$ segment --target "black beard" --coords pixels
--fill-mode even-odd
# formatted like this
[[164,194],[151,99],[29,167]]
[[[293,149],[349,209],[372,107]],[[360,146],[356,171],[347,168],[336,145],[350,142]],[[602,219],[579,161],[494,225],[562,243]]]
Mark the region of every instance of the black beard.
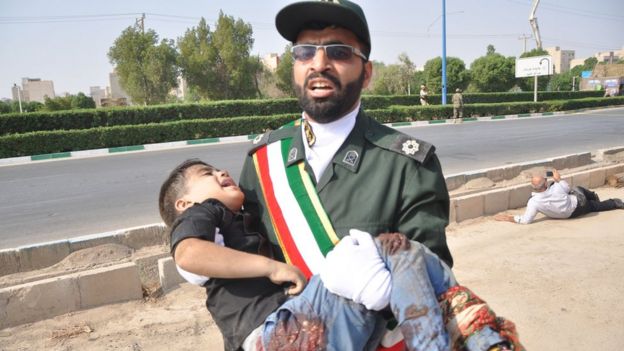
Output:
[[[338,79],[324,72],[310,74],[305,80],[303,86],[293,84],[299,101],[300,106],[305,112],[309,116],[316,122],[324,124],[332,122],[346,115],[355,104],[359,98],[362,90],[365,77],[365,73],[363,68],[360,76],[355,80],[350,82],[343,88]],[[313,78],[318,78],[322,77],[331,81],[334,85],[337,93],[333,96],[323,99],[315,99],[308,96],[307,91],[303,87],[308,85],[308,81]]]

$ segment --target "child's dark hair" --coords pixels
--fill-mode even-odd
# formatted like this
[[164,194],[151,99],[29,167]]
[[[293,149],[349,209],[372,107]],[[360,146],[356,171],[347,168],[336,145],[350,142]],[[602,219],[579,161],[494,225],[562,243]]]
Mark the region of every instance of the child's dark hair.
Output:
[[159,195],[159,208],[160,216],[168,227],[171,227],[173,223],[179,214],[176,210],[175,205],[176,200],[180,198],[184,194],[186,186],[186,178],[185,174],[187,169],[193,166],[199,165],[214,168],[210,165],[196,158],[191,159],[187,159],[172,170],[168,177],[164,182],[161,187]]

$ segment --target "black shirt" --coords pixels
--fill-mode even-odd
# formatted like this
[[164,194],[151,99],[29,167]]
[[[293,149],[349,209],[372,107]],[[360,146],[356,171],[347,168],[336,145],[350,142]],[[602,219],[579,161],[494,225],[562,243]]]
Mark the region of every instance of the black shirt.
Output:
[[[207,294],[206,306],[223,335],[225,350],[239,350],[245,338],[255,329],[263,323],[266,317],[280,306],[287,298],[282,287],[274,284],[267,278],[233,279],[211,278],[204,284]],[[268,243],[259,233],[247,230],[250,226],[246,224],[251,222],[248,215],[233,213],[217,200],[209,199],[186,210],[172,225],[171,236],[171,249],[172,255],[178,243],[187,238],[197,238],[214,242],[217,229],[223,237],[225,245],[230,248],[254,254],[264,253]]]

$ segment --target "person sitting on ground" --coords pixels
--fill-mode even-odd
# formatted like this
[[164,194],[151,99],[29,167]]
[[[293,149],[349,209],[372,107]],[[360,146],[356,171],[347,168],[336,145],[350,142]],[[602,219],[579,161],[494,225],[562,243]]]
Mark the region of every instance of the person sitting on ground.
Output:
[[[245,196],[225,170],[221,171],[197,159],[190,159],[177,166],[162,185],[159,198],[160,215],[171,230],[171,251],[180,272],[187,281],[206,287],[208,298],[206,304],[222,334],[226,350],[259,350],[296,349],[365,350],[377,345],[385,326],[385,319],[373,310],[381,310],[387,306],[366,306],[332,293],[328,286],[338,289],[346,284],[387,286],[382,282],[362,282],[355,277],[326,282],[322,274],[312,276],[304,291],[305,278],[298,268],[272,259],[267,240],[254,231],[255,223],[240,209]],[[406,337],[406,344],[409,350],[448,350],[451,342],[469,350],[509,350],[512,344],[518,344],[513,325],[509,322],[497,319],[488,307],[468,290],[459,286],[447,265],[421,243],[409,241],[403,234],[385,232],[373,240],[372,235],[352,229],[349,236],[342,239],[327,256],[327,269],[331,269],[333,260],[342,265],[358,264],[357,257],[368,254],[380,255],[380,260],[367,269],[387,271],[386,279],[390,279],[392,311]],[[211,254],[202,262],[185,262],[185,252],[199,245],[210,247]],[[472,323],[455,300],[483,313],[472,316],[482,318],[484,314],[492,317],[489,323]],[[457,326],[450,341],[445,325]],[[461,312],[464,329],[453,318]],[[436,296],[442,296],[443,303],[438,304]],[[364,287],[355,290],[366,293]],[[327,279],[338,279],[334,274]],[[352,285],[346,290],[354,291]]]
[[553,168],[552,175],[554,182],[551,186],[548,186],[547,178],[541,175],[532,177],[531,184],[533,191],[528,203],[524,214],[515,216],[506,214],[499,214],[494,217],[496,220],[505,221],[522,224],[529,224],[533,222],[538,212],[543,214],[548,217],[558,219],[575,218],[591,212],[606,211],[616,209],[624,209],[624,205],[621,199],[609,199],[601,202],[596,193],[582,187],[578,186],[571,188],[567,182],[561,179],[559,172]]

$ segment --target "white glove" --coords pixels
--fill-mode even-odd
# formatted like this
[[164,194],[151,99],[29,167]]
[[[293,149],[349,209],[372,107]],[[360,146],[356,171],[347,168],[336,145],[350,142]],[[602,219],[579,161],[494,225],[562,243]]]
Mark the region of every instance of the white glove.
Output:
[[391,283],[391,276],[379,254],[371,234],[351,228],[350,235],[343,238],[326,257],[325,264],[321,270],[320,277],[327,289],[333,293],[365,305],[370,310],[380,310],[386,307],[390,301]]

